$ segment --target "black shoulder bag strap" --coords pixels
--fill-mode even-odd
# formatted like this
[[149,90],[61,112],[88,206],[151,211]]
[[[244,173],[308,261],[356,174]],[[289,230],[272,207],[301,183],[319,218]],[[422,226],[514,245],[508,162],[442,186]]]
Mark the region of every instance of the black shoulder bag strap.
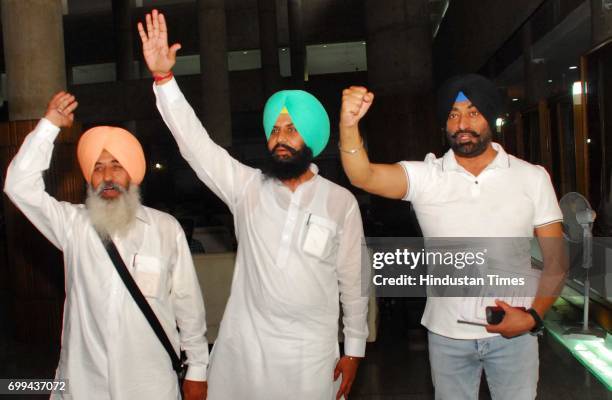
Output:
[[[176,372],[180,382],[183,379],[184,365],[176,353],[168,337],[152,309],[131,275],[112,240],[104,241],[103,242],[105,248],[117,271],[131,295],[144,315],[157,337],[167,352],[170,357],[174,371]],[[179,392],[182,388],[179,385]]]

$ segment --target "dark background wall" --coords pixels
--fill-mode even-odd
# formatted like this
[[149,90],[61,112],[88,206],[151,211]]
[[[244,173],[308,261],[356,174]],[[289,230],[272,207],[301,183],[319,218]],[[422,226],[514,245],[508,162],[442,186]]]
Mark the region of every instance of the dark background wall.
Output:
[[516,0],[512,1],[502,0],[460,0],[451,2],[448,10],[433,45],[434,69],[434,78],[439,83],[455,74],[478,71],[503,44],[527,19],[543,2],[543,0]]

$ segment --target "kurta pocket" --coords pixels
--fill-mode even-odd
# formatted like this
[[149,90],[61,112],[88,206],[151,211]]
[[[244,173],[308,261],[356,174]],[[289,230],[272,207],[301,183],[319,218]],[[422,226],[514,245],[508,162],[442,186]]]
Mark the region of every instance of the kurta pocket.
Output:
[[159,298],[161,294],[162,282],[164,271],[163,264],[160,259],[150,256],[145,256],[136,254],[134,261],[134,278],[144,296],[152,298]]
[[323,260],[327,259],[332,253],[336,247],[337,243],[337,224],[332,220],[312,214],[307,214],[306,221],[305,232],[302,243],[302,250],[307,254]]

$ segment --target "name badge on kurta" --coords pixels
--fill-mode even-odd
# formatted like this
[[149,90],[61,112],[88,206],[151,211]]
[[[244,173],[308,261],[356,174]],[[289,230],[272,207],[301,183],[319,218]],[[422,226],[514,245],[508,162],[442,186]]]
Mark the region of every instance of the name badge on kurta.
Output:
[[157,298],[161,295],[162,266],[160,260],[155,257],[139,255],[137,254],[134,261],[134,278],[139,288],[145,297]]

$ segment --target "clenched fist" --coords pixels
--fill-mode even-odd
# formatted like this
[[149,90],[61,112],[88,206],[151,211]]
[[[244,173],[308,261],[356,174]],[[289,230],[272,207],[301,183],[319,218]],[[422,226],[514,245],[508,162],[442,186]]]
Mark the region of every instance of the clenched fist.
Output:
[[344,90],[343,90],[340,120],[340,125],[348,128],[356,126],[361,119],[367,112],[371,105],[374,99],[374,94],[368,91],[366,87],[352,86]]

